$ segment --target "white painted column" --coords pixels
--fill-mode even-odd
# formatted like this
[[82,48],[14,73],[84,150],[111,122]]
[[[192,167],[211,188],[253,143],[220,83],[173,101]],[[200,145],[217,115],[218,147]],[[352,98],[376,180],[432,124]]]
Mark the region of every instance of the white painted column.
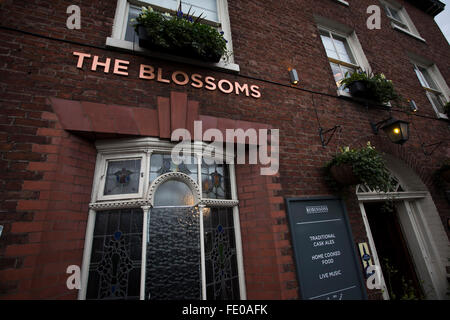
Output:
[[148,233],[150,214],[150,206],[144,206],[142,207],[143,213],[143,218],[142,239],[142,243],[141,266],[141,271],[140,294],[140,300],[145,300],[145,289],[146,267],[146,262],[147,244],[149,240],[148,237]]
[[84,248],[83,255],[83,259],[81,271],[81,288],[78,293],[78,300],[86,300],[87,285],[89,273],[89,267],[91,255],[93,238],[94,229],[95,225],[96,211],[90,208],[89,212],[87,226],[86,231]]

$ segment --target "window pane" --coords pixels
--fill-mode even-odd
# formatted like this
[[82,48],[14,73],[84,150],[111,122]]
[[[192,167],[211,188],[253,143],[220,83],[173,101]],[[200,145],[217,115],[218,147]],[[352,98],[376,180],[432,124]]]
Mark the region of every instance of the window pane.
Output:
[[140,173],[141,159],[136,159],[132,160],[108,161],[108,167],[105,182],[104,195],[131,194],[138,193],[139,189]]
[[149,227],[147,251],[147,266],[145,282],[146,286],[145,295],[146,299],[165,300],[183,300],[190,299],[197,300],[201,299],[201,274],[199,215],[198,208],[193,207],[189,208],[152,208],[149,215]]
[[[178,7],[178,1],[176,0],[143,0],[143,2],[144,2],[151,6],[151,5],[155,5],[161,7],[161,8],[165,8],[176,11]],[[184,1],[183,2],[184,4]]]
[[202,17],[206,17],[204,18],[211,21],[219,22],[218,18],[217,9],[217,0],[187,0],[182,2],[183,6],[183,12],[187,12],[192,5],[192,8],[190,14],[193,14],[194,16],[198,16],[202,13]]
[[227,167],[226,165],[213,163],[214,164],[208,165],[203,159],[202,168],[202,189],[204,198],[219,199],[231,199],[230,186],[230,181]]
[[339,59],[339,57],[336,51],[335,52],[335,48],[333,45],[332,40],[329,36],[322,34],[321,35],[322,42],[324,46],[328,57],[330,58]]
[[166,182],[159,186],[155,194],[154,201],[154,207],[173,206],[190,206],[194,205],[194,196],[190,188],[184,183],[179,181],[171,180]]
[[337,36],[333,36],[335,45],[338,53],[339,59],[339,60],[350,63],[354,63],[354,60],[347,42],[344,38]]
[[86,299],[139,299],[140,293],[141,256],[142,240],[142,225],[143,215],[141,209],[125,209],[121,210],[101,211],[96,213],[96,218],[90,264]]
[[415,66],[414,70],[420,82],[423,87],[428,87],[428,85],[421,71],[416,67]]
[[419,69],[423,76],[426,82],[428,88],[429,88],[433,89],[438,90],[438,88],[430,75],[430,74],[427,69],[419,67]]
[[158,177],[163,174],[170,172],[181,172],[186,174],[197,182],[198,182],[198,172],[197,157],[189,156],[186,161],[176,166],[173,162],[170,154],[152,154],[151,158],[150,167],[150,182],[154,181]]
[[237,266],[236,249],[234,229],[233,212],[233,208],[205,208],[203,214],[205,246],[205,255],[207,298],[209,300],[214,300],[239,299],[240,297]]
[[396,20],[403,23],[404,25],[404,22],[399,11],[400,10],[398,10],[394,8],[390,7],[391,17]]
[[135,31],[133,26],[135,23],[131,22],[131,19],[136,19],[140,12],[140,8],[135,6],[130,5],[129,10],[126,29],[125,37],[125,41],[138,42],[138,37]]
[[433,104],[438,111],[438,112],[442,113],[446,113],[444,111],[444,104],[443,96],[438,94],[436,94],[429,92],[429,95],[431,99]]

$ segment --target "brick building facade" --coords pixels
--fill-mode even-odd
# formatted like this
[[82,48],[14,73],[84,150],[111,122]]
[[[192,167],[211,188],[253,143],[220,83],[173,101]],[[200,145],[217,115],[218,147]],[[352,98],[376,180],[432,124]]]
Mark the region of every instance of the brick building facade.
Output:
[[[444,100],[449,100],[450,51],[446,40],[432,17],[444,9],[440,1],[385,1],[400,12],[405,26],[400,29],[382,7],[384,1],[355,0],[251,1],[217,0],[216,9],[221,28],[229,28],[228,39],[232,49],[232,62],[213,65],[148,53],[124,38],[126,26],[118,23],[122,8],[151,1],[102,0],[98,1],[27,1],[2,0],[0,4],[0,101],[1,105],[0,122],[0,225],[4,226],[0,239],[0,299],[72,299],[90,297],[89,288],[69,290],[66,284],[68,265],[80,265],[85,286],[92,242],[86,241],[95,228],[93,221],[102,204],[112,200],[103,193],[99,199],[101,154],[120,141],[142,151],[153,143],[168,143],[172,130],[180,128],[192,129],[194,120],[202,120],[204,128],[232,129],[267,128],[280,130],[279,172],[272,176],[260,175],[260,165],[238,164],[231,170],[231,190],[239,204],[233,207],[234,227],[240,226],[238,242],[235,246],[239,277],[237,298],[258,299],[301,299],[301,294],[293,243],[285,200],[291,198],[337,195],[344,199],[356,253],[359,243],[369,243],[370,251],[374,248],[365,217],[363,195],[355,193],[355,186],[337,192],[326,183],[323,168],[341,146],[362,147],[369,141],[386,155],[389,167],[406,191],[421,192],[421,197],[403,200],[417,225],[403,226],[403,233],[414,229],[420,236],[405,235],[419,279],[426,283],[426,298],[444,299],[447,287],[450,203],[442,189],[433,182],[433,174],[450,155],[448,121],[430,100],[414,69],[417,64],[432,74]],[[356,60],[347,65],[369,66],[375,72],[383,72],[402,95],[416,103],[418,112],[395,106],[390,111],[366,106],[338,91],[330,64],[340,65],[328,55],[324,45],[324,32],[347,39]],[[375,136],[369,124],[386,119],[390,113],[397,118],[410,122],[410,138],[403,146],[394,144],[381,132]],[[81,29],[69,29],[66,24],[68,7],[74,4],[81,9]],[[374,4],[381,7],[381,29],[369,30],[367,8]],[[318,132],[320,127],[326,130],[340,124],[341,129],[323,148]],[[205,81],[201,88],[183,82],[183,74],[201,76]],[[155,79],[140,78],[141,65],[153,66]],[[300,80],[298,85],[290,84],[288,69],[297,69]],[[383,299],[381,291],[364,288],[369,299]],[[205,87],[207,76],[214,78],[215,91]],[[427,145],[442,142],[430,156]],[[237,85],[248,85],[249,92],[236,90]],[[218,88],[220,79],[227,85]],[[177,70],[182,77],[172,77]]]

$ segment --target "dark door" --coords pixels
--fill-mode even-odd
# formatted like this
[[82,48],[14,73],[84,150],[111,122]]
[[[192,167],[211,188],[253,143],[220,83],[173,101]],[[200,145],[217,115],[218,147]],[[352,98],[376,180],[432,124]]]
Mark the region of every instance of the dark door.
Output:
[[392,300],[411,299],[420,299],[424,297],[407,244],[404,238],[398,218],[398,214],[395,209],[392,212],[382,211],[383,203],[365,203],[364,205],[372,234],[389,294]]

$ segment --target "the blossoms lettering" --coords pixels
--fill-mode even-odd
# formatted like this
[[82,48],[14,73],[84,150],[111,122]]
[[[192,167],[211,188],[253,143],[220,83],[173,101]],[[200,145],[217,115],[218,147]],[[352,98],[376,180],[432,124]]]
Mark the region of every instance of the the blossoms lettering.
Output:
[[[243,95],[257,99],[261,97],[260,86],[223,79],[217,79],[212,76],[205,76],[196,73],[190,74],[183,71],[179,71],[167,72],[162,68],[144,64],[140,64],[138,76],[141,80],[154,81],[161,83],[169,84],[173,83],[179,86],[184,86],[191,85],[193,88],[210,90],[211,91],[218,90],[225,94]],[[129,76],[129,69],[130,61],[117,59],[106,58],[101,62],[99,56],[78,52],[73,52],[73,55],[78,56],[77,68],[82,69],[85,64],[85,60],[92,58],[90,70],[95,72],[101,67],[106,74],[111,72],[116,75]]]

